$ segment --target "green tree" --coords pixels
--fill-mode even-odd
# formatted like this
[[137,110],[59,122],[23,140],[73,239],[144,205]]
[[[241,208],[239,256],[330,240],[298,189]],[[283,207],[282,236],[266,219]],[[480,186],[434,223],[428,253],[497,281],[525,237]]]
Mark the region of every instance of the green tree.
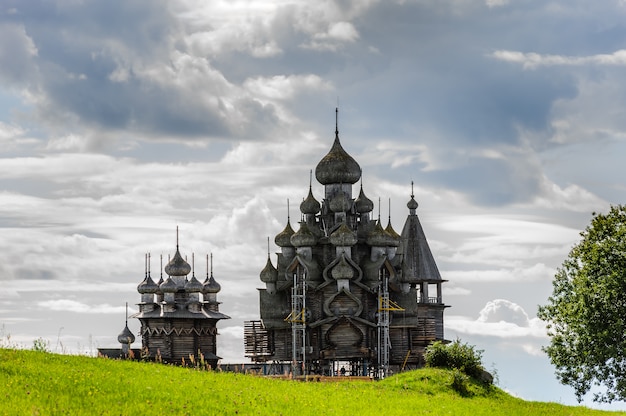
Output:
[[561,383],[572,386],[579,402],[595,385],[602,392],[593,394],[594,401],[607,402],[626,400],[626,206],[612,206],[608,215],[594,213],[591,223],[581,234],[582,240],[573,247],[568,256],[556,273],[553,283],[553,292],[546,305],[539,307],[538,317],[547,322],[550,345],[544,348],[556,370],[556,374]]

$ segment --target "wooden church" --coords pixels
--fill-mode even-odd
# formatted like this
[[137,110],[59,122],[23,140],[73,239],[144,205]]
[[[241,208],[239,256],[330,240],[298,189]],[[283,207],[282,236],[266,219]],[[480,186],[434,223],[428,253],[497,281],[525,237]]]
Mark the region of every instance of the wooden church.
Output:
[[[209,273],[209,258],[207,254],[207,266],[206,279],[202,283],[196,278],[194,268],[180,255],[177,230],[177,241],[175,254],[161,271],[161,276],[158,282],[154,281],[150,274],[149,260],[147,260],[145,279],[139,284],[137,289],[141,296],[138,313],[132,316],[141,322],[142,354],[154,360],[178,364],[189,361],[191,356],[198,361],[202,358],[214,369],[220,357],[217,356],[217,321],[230,318],[219,311],[217,294],[222,288],[213,277],[212,262]],[[168,277],[163,280],[163,269]],[[121,341],[125,338],[120,333]]]
[[267,263],[259,277],[266,287],[259,289],[260,305],[260,320],[244,322],[245,355],[257,363],[290,364],[293,375],[318,374],[346,374],[383,378],[390,372],[422,365],[425,347],[434,341],[444,339],[443,315],[446,307],[442,298],[442,280],[416,212],[418,205],[411,190],[406,221],[400,235],[392,228],[391,217],[385,228],[379,219],[372,218],[374,203],[364,194],[362,182],[357,196],[353,198],[353,188],[361,178],[361,166],[342,148],[337,127],[334,141],[330,150],[315,167],[315,179],[324,186],[324,196],[320,203],[313,194],[311,185],[307,196],[300,205],[301,217],[297,231],[293,229],[288,215],[286,227],[273,239],[280,248],[275,267],[268,253]]

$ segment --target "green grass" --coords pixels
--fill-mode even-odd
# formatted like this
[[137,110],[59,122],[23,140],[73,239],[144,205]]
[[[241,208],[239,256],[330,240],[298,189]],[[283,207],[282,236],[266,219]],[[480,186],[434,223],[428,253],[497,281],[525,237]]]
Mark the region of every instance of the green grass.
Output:
[[596,411],[581,407],[569,407],[553,403],[529,402],[512,397],[496,387],[487,387],[469,380],[465,397],[452,389],[453,373],[447,370],[425,369],[403,373],[378,382],[305,383],[265,378],[239,374],[201,371],[157,364],[110,360],[13,349],[0,349],[0,415],[54,415],[58,414],[131,415],[151,414],[264,415],[445,415],[573,415],[606,414],[611,412]]

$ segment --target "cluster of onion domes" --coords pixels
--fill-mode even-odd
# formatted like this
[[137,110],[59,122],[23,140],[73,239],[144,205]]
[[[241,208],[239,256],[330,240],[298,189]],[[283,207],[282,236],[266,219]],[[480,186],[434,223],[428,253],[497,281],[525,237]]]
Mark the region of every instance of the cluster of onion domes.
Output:
[[[212,269],[210,276],[208,270],[208,255],[207,258],[207,276],[204,282],[200,282],[193,272],[191,278],[187,280],[186,277],[192,271],[192,267],[180,254],[179,248],[177,246],[175,254],[163,269],[169,277],[165,280],[161,277],[158,284],[150,277],[149,266],[147,266],[146,275],[143,281],[138,285],[137,289],[140,294],[152,294],[175,293],[182,289],[187,293],[194,293],[213,294],[218,293],[221,289],[220,285],[213,276]],[[181,278],[185,277],[184,283],[179,283],[171,277]]]

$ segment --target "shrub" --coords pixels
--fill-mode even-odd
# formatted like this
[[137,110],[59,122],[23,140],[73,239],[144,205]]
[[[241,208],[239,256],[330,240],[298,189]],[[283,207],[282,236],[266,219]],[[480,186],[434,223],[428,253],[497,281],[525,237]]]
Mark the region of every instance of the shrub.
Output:
[[473,346],[461,342],[458,339],[450,344],[445,344],[441,341],[437,341],[432,344],[426,349],[425,356],[426,365],[430,367],[438,367],[458,370],[471,377],[479,379],[484,371],[482,363],[482,350],[478,350]]
[[452,389],[461,395],[465,397],[471,395],[468,386],[469,377],[458,369],[454,369],[452,376],[453,376],[451,385]]
[[34,340],[33,341],[33,348],[31,348],[35,351],[44,352],[50,352],[49,345],[49,341],[42,338],[38,338]]

